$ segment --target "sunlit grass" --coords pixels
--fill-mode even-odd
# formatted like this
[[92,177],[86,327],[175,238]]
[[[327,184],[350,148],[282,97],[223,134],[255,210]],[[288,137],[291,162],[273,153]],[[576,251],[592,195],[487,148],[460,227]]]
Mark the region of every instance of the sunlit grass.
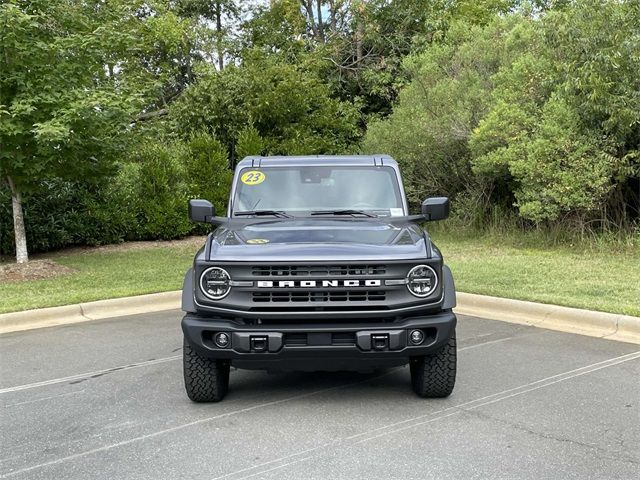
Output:
[[489,236],[458,238],[451,233],[434,232],[433,237],[451,268],[459,291],[517,299],[640,316],[640,251],[636,247],[614,251],[603,248],[587,248],[583,246],[541,247],[536,248],[518,238]]
[[77,270],[72,274],[41,280],[6,282],[0,284],[0,312],[5,312],[62,305],[112,298],[175,290],[181,288],[184,275],[191,263],[195,252],[192,246],[173,246],[126,251],[104,252],[92,252],[56,255],[53,261]]

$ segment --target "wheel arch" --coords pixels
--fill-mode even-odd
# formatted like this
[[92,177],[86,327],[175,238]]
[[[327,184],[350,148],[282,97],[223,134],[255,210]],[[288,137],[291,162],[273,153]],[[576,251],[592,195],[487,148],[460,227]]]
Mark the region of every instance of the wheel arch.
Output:
[[444,299],[442,307],[444,309],[453,309],[457,305],[455,284],[452,273],[450,269],[447,265],[443,265],[443,279],[444,295]]
[[193,268],[190,268],[186,273],[184,278],[182,290],[181,301],[181,309],[186,312],[192,313],[196,313],[196,307],[193,294],[194,293],[193,286],[194,279],[193,276]]

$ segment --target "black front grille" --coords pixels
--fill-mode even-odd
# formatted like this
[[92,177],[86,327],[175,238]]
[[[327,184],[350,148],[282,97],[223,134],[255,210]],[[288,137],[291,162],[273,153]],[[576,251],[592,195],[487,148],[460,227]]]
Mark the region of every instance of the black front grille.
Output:
[[252,292],[252,301],[269,303],[274,302],[354,302],[377,301],[386,301],[386,290],[324,290],[322,291],[276,291]]
[[252,276],[270,277],[275,276],[279,277],[298,276],[314,277],[315,276],[354,276],[385,275],[387,270],[386,265],[307,265],[285,266],[265,265],[267,266],[256,266],[252,268]]
[[389,260],[377,263],[373,260],[359,262],[354,259],[341,264],[336,258],[324,262],[307,261],[298,263],[275,262],[270,264],[265,261],[258,263],[240,262],[222,266],[229,271],[231,278],[238,283],[224,300],[216,303],[227,309],[249,312],[255,317],[264,320],[270,318],[289,318],[298,313],[310,313],[319,318],[332,318],[331,312],[345,312],[340,321],[360,315],[364,317],[370,312],[376,312],[376,316],[382,316],[389,310],[412,308],[422,302],[411,294],[402,281],[416,262],[400,262]]

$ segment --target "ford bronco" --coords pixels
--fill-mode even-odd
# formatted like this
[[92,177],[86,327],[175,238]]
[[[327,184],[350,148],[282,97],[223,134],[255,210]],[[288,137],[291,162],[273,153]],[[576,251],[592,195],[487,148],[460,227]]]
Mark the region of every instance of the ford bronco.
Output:
[[236,167],[226,217],[217,217],[209,200],[189,200],[190,220],[215,225],[185,276],[182,295],[184,346],[184,378],[187,397],[196,402],[220,401],[228,391],[230,367],[274,371],[363,371],[409,365],[413,389],[421,397],[447,397],[453,390],[456,376],[455,293],[453,277],[440,252],[419,224],[448,218],[449,200],[443,197],[425,199],[419,215],[410,215],[397,162],[388,156],[246,157]]

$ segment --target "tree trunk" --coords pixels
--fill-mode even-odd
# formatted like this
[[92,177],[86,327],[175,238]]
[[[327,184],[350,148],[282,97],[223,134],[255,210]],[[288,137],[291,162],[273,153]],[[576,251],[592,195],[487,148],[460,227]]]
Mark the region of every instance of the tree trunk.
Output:
[[8,182],[11,190],[12,196],[13,219],[15,236],[16,256],[16,263],[24,263],[28,262],[28,254],[25,228],[21,193],[16,187],[11,177],[7,177]]
[[324,29],[322,13],[322,0],[317,0],[317,23],[318,39],[320,42],[324,42]]
[[216,41],[218,61],[218,66],[220,72],[224,69],[224,53],[223,42],[222,19],[222,6],[219,0],[216,4],[215,14],[216,26]]
[[359,67],[363,59],[363,44],[364,30],[362,20],[358,19],[357,27],[355,35],[356,47],[356,65]]
[[356,45],[356,66],[359,67],[363,59],[363,51],[364,29],[364,19],[365,11],[363,3],[358,3],[356,11],[357,13],[355,17],[356,23],[355,41]]
[[329,2],[330,24],[330,28],[332,33],[335,34],[337,30],[337,14],[335,0],[330,0]]
[[313,37],[317,40],[319,39],[318,29],[315,21],[313,7],[313,0],[300,0],[306,12],[306,14],[312,33]]

